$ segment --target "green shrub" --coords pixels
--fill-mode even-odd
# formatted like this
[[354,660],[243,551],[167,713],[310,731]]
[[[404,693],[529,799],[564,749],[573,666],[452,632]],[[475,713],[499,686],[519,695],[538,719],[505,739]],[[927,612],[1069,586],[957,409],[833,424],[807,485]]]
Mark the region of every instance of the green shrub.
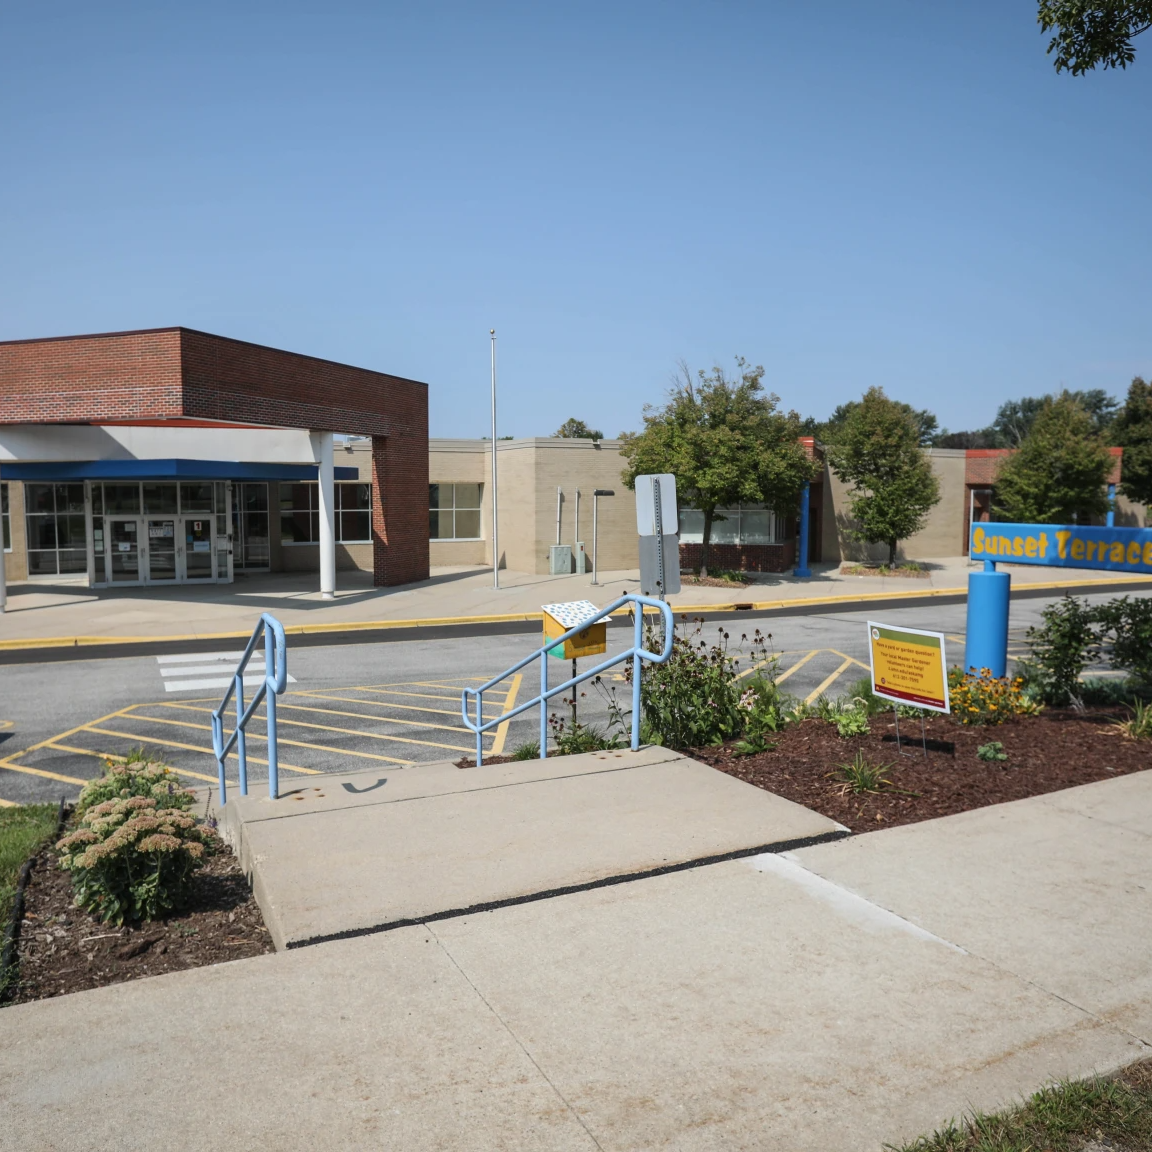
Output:
[[1152,688],[1152,598],[1131,599],[1125,596],[1108,602],[1097,609],[1097,617],[1105,630],[1108,638],[1107,653],[1111,667],[1126,670],[1144,687]]
[[510,758],[515,761],[521,761],[532,760],[540,758],[540,746],[539,741],[528,741],[516,746],[510,754]]
[[856,701],[859,707],[863,707],[869,717],[873,717],[883,712],[891,710],[893,706],[891,702],[874,694],[872,690],[872,681],[870,676],[862,676],[849,686],[847,696],[849,700]]
[[[653,741],[676,749],[718,744],[743,733],[746,717],[739,706],[738,659],[729,655],[727,648],[728,635],[721,627],[718,642],[710,646],[703,640],[698,626],[689,636],[675,635],[670,659],[664,664],[646,666],[641,685],[641,705],[645,731]],[[658,639],[650,634],[648,649],[653,651]]]
[[177,774],[163,763],[151,759],[143,749],[137,749],[121,762],[106,756],[103,766],[103,775],[88,782],[81,791],[76,806],[76,815],[81,816],[92,807],[114,799],[127,799],[131,797],[145,797],[156,801],[158,806],[170,809],[188,809],[196,798],[193,792],[183,787]]
[[621,742],[617,737],[609,735],[595,726],[568,721],[553,715],[549,720],[552,730],[556,754],[563,756],[597,751],[612,750],[621,747]]
[[1065,596],[1062,600],[1042,610],[1042,625],[1030,627],[1027,634],[1032,650],[1031,664],[1036,683],[1045,702],[1054,705],[1084,707],[1080,691],[1080,678],[1085,668],[1099,657],[1103,638],[1099,611],[1071,596]]
[[833,718],[839,737],[846,738],[867,735],[870,731],[868,713],[862,706],[843,710]]
[[746,755],[764,751],[775,745],[768,742],[771,735],[781,732],[792,717],[793,701],[780,692],[773,677],[774,669],[772,665],[767,675],[759,674],[749,679],[739,697],[738,705],[742,718],[744,739],[734,746],[738,754]]
[[156,919],[181,907],[188,899],[192,873],[200,866],[204,853],[213,851],[219,843],[215,832],[178,807],[160,808],[154,798],[137,795],[109,800],[90,806],[81,819],[79,828],[59,841],[60,866],[72,874],[77,904],[107,922],[120,925],[127,921]]
[[1152,704],[1137,702],[1130,709],[1132,715],[1126,720],[1116,722],[1117,726],[1124,735],[1134,740],[1147,740],[1152,739]]
[[1002,742],[998,741],[992,741],[981,745],[977,749],[977,758],[983,761],[996,762],[1002,762],[1007,760],[1008,756],[1004,751]]

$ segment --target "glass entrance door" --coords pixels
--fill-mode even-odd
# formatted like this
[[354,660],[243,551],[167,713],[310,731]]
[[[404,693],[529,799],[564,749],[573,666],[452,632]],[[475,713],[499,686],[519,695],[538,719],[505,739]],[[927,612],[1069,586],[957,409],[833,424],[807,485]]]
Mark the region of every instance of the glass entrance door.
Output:
[[234,549],[233,561],[236,569],[268,571],[270,564],[269,508],[268,484],[264,482],[233,483],[232,510]]
[[212,545],[213,533],[213,517],[208,513],[199,518],[185,517],[182,522],[184,572],[183,577],[187,582],[202,581],[211,581],[215,579]]
[[109,518],[108,523],[108,581],[114,583],[141,583],[139,533],[137,519],[121,519]]
[[162,582],[173,582],[177,579],[175,521],[171,519],[150,519],[146,521],[147,527],[147,579],[149,583]]

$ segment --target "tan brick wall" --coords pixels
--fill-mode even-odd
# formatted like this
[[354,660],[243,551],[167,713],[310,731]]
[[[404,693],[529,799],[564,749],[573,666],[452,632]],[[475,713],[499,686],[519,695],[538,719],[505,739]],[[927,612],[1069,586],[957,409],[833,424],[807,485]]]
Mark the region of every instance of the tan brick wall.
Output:
[[4,555],[6,580],[11,581],[27,580],[26,528],[25,517],[24,484],[19,481],[5,481],[9,494],[10,530],[12,551]]

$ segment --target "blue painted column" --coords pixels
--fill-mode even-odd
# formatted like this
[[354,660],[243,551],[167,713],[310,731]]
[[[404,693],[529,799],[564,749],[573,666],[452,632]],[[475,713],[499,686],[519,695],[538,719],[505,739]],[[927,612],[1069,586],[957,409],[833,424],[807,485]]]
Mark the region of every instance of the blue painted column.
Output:
[[984,560],[984,571],[974,571],[969,574],[964,672],[988,668],[995,677],[1006,676],[1010,589],[1010,574],[996,571],[994,561]]
[[805,482],[802,493],[800,515],[797,563],[793,574],[798,577],[811,577],[811,571],[808,565],[809,549],[810,507],[810,482]]
[[1106,525],[1114,528],[1116,487],[1115,483],[1109,483],[1107,487],[1108,511],[1107,509]]

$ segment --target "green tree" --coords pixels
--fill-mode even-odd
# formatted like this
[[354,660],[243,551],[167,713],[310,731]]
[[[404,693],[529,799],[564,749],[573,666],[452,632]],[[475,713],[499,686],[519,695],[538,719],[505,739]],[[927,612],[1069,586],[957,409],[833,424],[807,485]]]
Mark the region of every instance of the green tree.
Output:
[[1063,523],[1086,520],[1107,510],[1105,486],[1113,461],[1090,415],[1072,393],[1065,391],[1055,398],[1046,398],[1020,448],[1002,464],[994,489],[994,505],[997,515],[1014,523]]
[[854,539],[889,545],[888,566],[895,567],[898,542],[914,534],[922,525],[929,511],[940,499],[939,484],[921,444],[921,425],[908,405],[889,399],[881,388],[873,387],[853,407],[830,443],[829,456],[832,469],[851,489],[849,512],[858,525],[849,531]]
[[[823,442],[830,443],[836,439],[837,433],[860,405],[860,401],[850,401],[837,406],[828,420],[819,423],[809,416],[802,424],[803,434],[812,435]],[[941,435],[945,434],[939,428],[937,417],[931,411],[914,409],[911,405],[897,401],[890,401],[899,407],[917,426],[918,443],[925,447],[934,445]]]
[[1133,38],[1152,27],[1152,0],[1039,0],[1038,21],[1043,32],[1055,31],[1047,50],[1050,55],[1054,53],[1056,72],[1067,70],[1074,76],[1082,75],[1099,65],[1103,68],[1125,68],[1134,61]]
[[605,439],[603,432],[591,428],[584,422],[575,418],[568,418],[552,436],[559,438],[573,438],[588,439],[596,441]]
[[1123,447],[1121,492],[1130,499],[1152,507],[1152,384],[1136,376],[1130,385],[1125,402],[1112,427],[1112,435],[1115,443]]
[[638,475],[660,473],[676,475],[679,499],[701,511],[704,520],[701,573],[707,575],[711,533],[718,509],[741,503],[764,503],[783,515],[796,511],[803,484],[816,476],[816,466],[799,442],[800,424],[798,413],[779,411],[779,397],[763,390],[764,369],[737,357],[738,378],[730,379],[719,365],[708,374],[699,371],[695,383],[685,365],[664,407],[645,406],[643,432],[622,435],[621,453],[629,461],[621,479],[631,489]]

